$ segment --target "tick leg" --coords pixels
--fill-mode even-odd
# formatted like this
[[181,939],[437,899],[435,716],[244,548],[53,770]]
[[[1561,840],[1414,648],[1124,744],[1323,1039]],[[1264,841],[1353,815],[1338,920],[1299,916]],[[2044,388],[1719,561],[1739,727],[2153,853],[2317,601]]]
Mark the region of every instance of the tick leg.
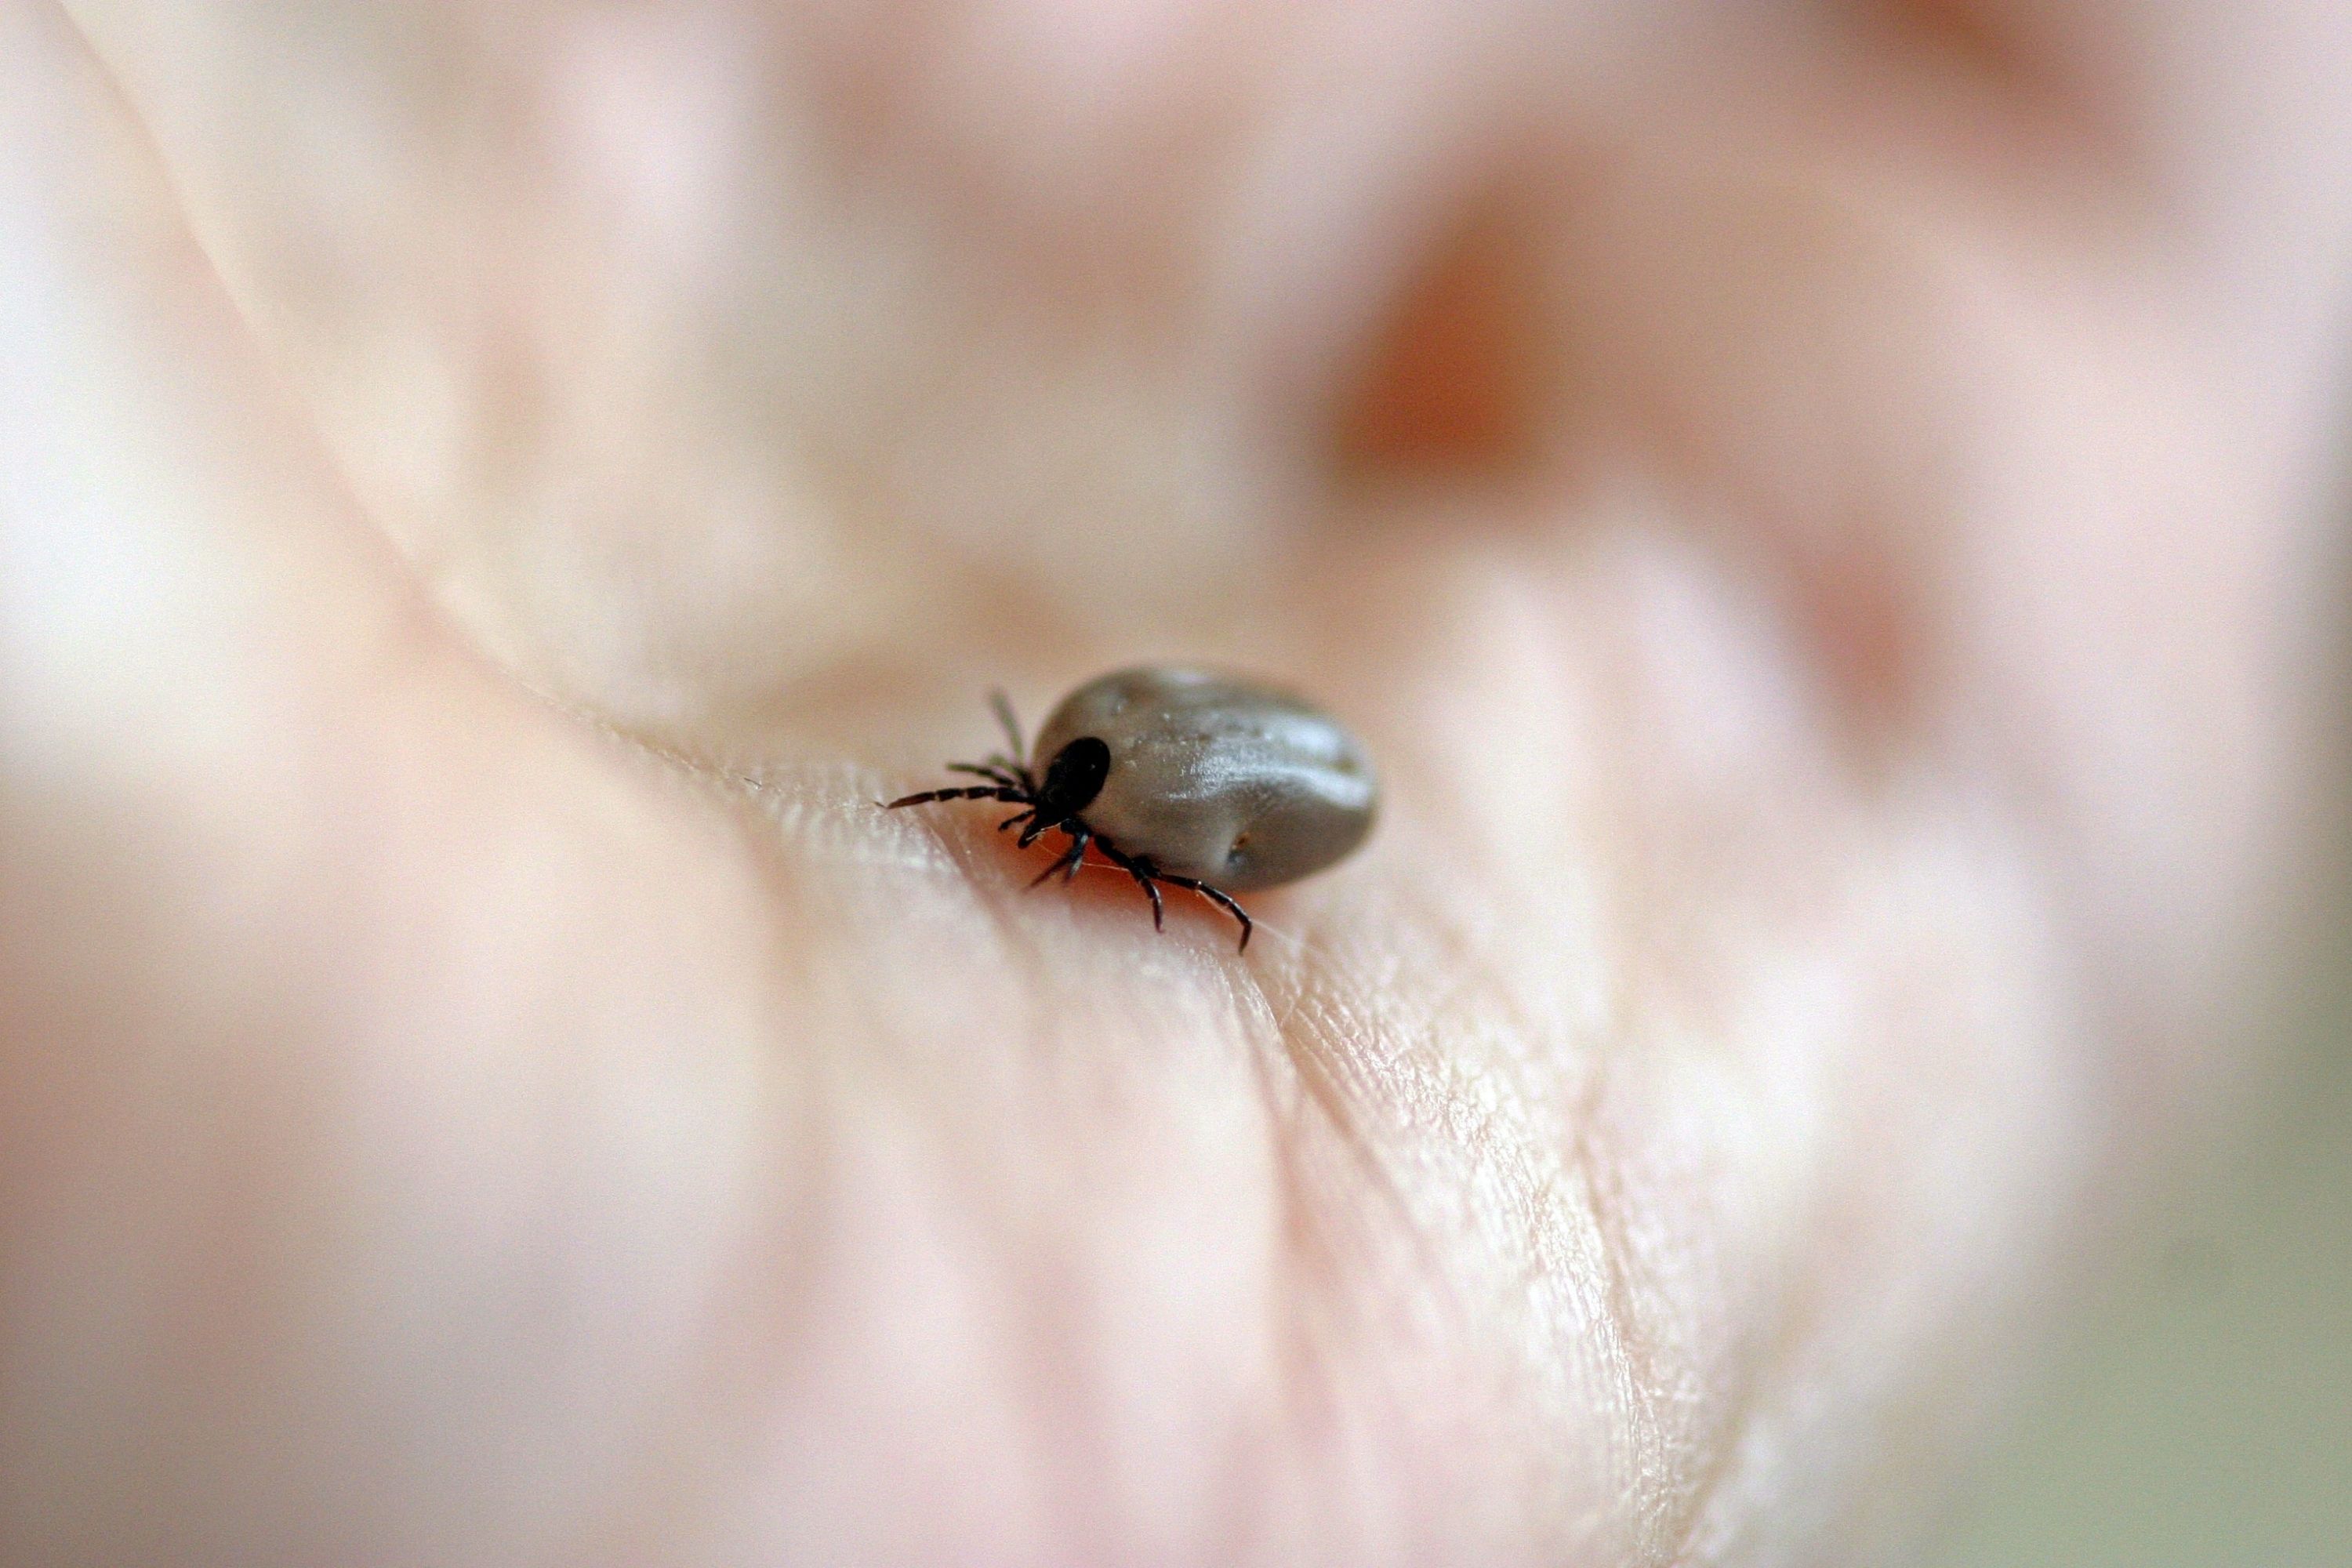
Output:
[[987,779],[1003,787],[1017,787],[1020,781],[1009,773],[994,765],[965,763],[952,763],[945,764],[947,771],[969,774]]
[[1090,837],[1084,828],[1069,830],[1070,843],[1065,853],[1037,875],[1029,885],[1032,889],[1051,879],[1057,872],[1063,872],[1066,879],[1074,878],[1078,864],[1082,859]]
[[1026,805],[1027,797],[1024,792],[1013,787],[999,785],[981,785],[938,789],[911,795],[883,804],[886,810],[937,802],[971,799],[993,799]]
[[992,689],[989,695],[990,705],[1011,742],[1012,757],[1016,761],[1027,757],[1027,751],[1017,719],[1008,698],[1002,689]]
[[987,765],[1017,781],[1034,794],[1036,787],[1034,776],[1025,765],[1016,759],[1006,757],[1003,752],[992,752],[986,759]]
[[1006,818],[998,825],[998,832],[1004,831],[1034,816],[1034,808],[1021,811]]
[[1162,873],[1154,873],[1170,884],[1192,890],[1222,907],[1240,923],[1241,934],[1238,951],[1245,951],[1254,929],[1254,924],[1250,917],[1230,895],[1196,879]]
[[1108,840],[1097,838],[1097,847],[1108,858],[1129,873],[1147,895],[1151,905],[1156,931],[1164,930],[1164,905],[1150,861],[1129,857]]

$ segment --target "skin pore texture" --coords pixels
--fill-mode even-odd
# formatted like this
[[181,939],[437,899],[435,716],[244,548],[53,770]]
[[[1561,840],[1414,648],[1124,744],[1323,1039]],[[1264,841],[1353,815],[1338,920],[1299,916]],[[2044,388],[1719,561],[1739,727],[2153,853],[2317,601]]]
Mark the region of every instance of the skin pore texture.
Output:
[[[1821,1564],[1870,1559],[1898,1537],[2133,1182],[2227,1078],[2241,954],[2293,833],[2345,249],[2347,13],[2326,4],[1553,5],[1376,0],[761,5],[0,0],[0,1557],[11,1563]],[[1158,658],[1259,670],[1347,715],[1381,769],[1381,829],[1332,872],[1254,899],[1247,955],[1218,910],[1179,898],[1157,938],[1112,870],[1040,895],[988,811],[874,812],[993,740],[979,696],[1001,683],[1034,715],[1088,673]]]

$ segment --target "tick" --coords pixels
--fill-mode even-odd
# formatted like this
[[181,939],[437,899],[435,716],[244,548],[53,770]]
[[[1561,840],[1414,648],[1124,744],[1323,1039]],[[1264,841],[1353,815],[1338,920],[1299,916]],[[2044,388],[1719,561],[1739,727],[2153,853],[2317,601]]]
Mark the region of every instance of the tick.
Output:
[[1377,812],[1378,783],[1361,745],[1334,718],[1294,695],[1236,678],[1182,668],[1142,667],[1105,675],[1072,691],[1049,715],[1030,751],[1008,701],[1000,692],[990,700],[1013,751],[947,768],[990,782],[920,792],[887,803],[887,809],[955,800],[992,799],[1021,807],[998,825],[1001,832],[1019,826],[1022,848],[1053,830],[1069,839],[1064,852],[1030,884],[1034,888],[1058,873],[1072,880],[1090,846],[1132,878],[1150,899],[1156,930],[1163,928],[1162,884],[1195,891],[1235,918],[1245,951],[1254,924],[1232,893],[1281,885],[1325,868],[1350,853],[1368,835]]

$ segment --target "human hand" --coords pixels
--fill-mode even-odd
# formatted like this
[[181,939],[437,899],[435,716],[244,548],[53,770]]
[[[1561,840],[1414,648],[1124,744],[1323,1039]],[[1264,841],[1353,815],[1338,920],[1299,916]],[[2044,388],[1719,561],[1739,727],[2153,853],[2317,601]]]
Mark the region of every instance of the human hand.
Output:
[[[294,7],[5,2],[0,54],[0,1531],[10,1562],[1829,1562],[1865,1554],[1901,1517],[2136,1158],[2217,1073],[2236,945],[2295,777],[2293,735],[2345,219],[2344,21],[2321,5],[1918,5],[1829,14],[1633,6]],[[1389,784],[1380,832],[1345,868],[1262,900],[1246,959],[1215,912],[1175,908],[1164,938],[1116,876],[1036,895],[987,816],[886,817],[870,802],[986,741],[985,687],[1040,704],[1115,663],[1197,656],[1279,677],[1352,720]]]

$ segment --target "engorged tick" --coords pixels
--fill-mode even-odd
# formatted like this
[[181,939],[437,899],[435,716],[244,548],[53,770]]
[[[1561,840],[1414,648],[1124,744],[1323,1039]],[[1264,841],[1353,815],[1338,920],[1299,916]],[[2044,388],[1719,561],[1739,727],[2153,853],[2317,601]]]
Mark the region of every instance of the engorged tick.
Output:
[[1000,831],[1018,826],[1024,849],[1048,830],[1066,835],[1067,848],[1030,884],[1034,888],[1058,872],[1073,879],[1090,845],[1131,877],[1150,898],[1156,929],[1164,925],[1160,883],[1196,891],[1238,921],[1245,951],[1254,923],[1230,892],[1276,886],[1323,869],[1350,853],[1366,837],[1377,813],[1378,784],[1361,747],[1337,721],[1293,695],[1230,677],[1179,668],[1142,667],[1104,676],[1071,692],[1047,719],[1031,752],[1002,693],[990,700],[1013,747],[1011,753],[947,767],[990,782],[918,793],[887,803],[889,809],[944,801],[992,798],[1022,807],[999,824]]

